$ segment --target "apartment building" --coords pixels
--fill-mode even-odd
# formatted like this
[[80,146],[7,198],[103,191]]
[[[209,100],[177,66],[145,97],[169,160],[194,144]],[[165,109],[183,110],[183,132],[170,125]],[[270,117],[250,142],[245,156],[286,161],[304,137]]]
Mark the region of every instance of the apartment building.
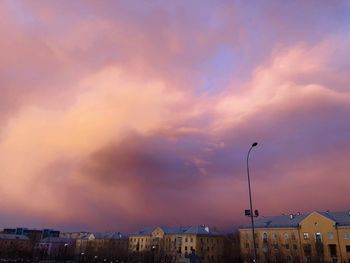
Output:
[[71,238],[53,237],[45,237],[47,238],[43,238],[40,242],[39,241],[35,248],[35,258],[39,259],[40,260],[70,260],[74,259],[75,245],[75,240]]
[[20,257],[23,258],[27,258],[29,257],[33,247],[28,237],[24,236],[25,235],[7,234],[0,234],[0,257],[3,258],[16,258]]
[[[255,221],[255,237],[258,262],[313,262],[350,263],[350,211],[340,212],[315,212],[302,214],[300,213],[287,215],[263,217]],[[242,257],[247,261],[252,260],[253,248],[252,230],[250,225],[239,228],[241,252]]]
[[97,232],[87,233],[83,235],[76,239],[75,248],[75,254],[77,261],[84,262],[100,261],[117,262],[122,262],[122,261],[126,262],[128,249],[128,237],[120,232],[107,232],[103,233]]
[[150,254],[155,262],[176,262],[182,259],[188,259],[188,262],[195,262],[196,259],[200,260],[205,263],[219,263],[223,257],[224,251],[224,237],[215,230],[203,225],[197,226],[187,226],[169,227],[165,226],[149,227],[135,233],[129,236],[129,254],[133,255],[134,259],[138,257],[138,260],[143,260],[143,256]]
[[36,229],[31,229],[20,227],[16,227],[18,228],[7,228],[3,229],[2,233],[12,235],[23,235],[28,237],[31,242],[35,243],[39,242],[42,239],[48,237],[59,237],[60,233],[60,231],[51,229],[44,229],[40,230]]

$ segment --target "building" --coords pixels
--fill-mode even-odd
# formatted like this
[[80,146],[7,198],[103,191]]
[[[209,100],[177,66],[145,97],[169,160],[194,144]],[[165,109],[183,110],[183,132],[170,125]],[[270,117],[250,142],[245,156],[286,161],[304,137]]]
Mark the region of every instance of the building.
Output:
[[54,261],[60,260],[64,261],[69,260],[73,260],[74,258],[75,246],[75,240],[70,238],[52,237],[47,237],[45,238],[44,238],[36,245],[35,250],[35,257],[39,260],[56,260]]
[[28,258],[31,256],[32,248],[33,248],[29,238],[23,235],[4,234],[0,234],[0,257],[3,258],[9,258],[13,259],[24,258]]
[[[314,212],[303,214],[294,214],[278,216],[264,217],[255,221],[255,234],[257,250],[257,255],[259,262],[329,262],[350,263],[350,212]],[[253,252],[253,246],[252,231],[250,225],[239,229],[241,252],[242,256],[247,261],[251,260]]]
[[33,243],[37,243],[38,242],[42,239],[48,237],[59,237],[60,233],[60,231],[49,229],[45,229],[41,230],[31,229],[20,227],[16,228],[5,228],[3,231],[4,234],[19,235],[23,235],[28,237]]
[[108,232],[104,233],[96,232],[91,233],[87,233],[83,235],[76,239],[75,255],[77,262],[90,262],[95,261],[122,262],[122,261],[126,262],[128,249],[128,237],[120,232]]
[[144,257],[151,257],[156,262],[177,262],[184,259],[189,259],[189,262],[201,262],[205,263],[214,262],[212,263],[222,262],[224,243],[224,237],[215,230],[203,225],[198,226],[189,226],[169,227],[165,226],[149,227],[135,233],[129,236],[129,253],[133,260],[137,260],[146,261]]
[[233,233],[226,234],[224,240],[224,260],[221,262],[242,262],[241,258],[240,245],[240,240],[238,231],[237,231]]
[[61,232],[59,236],[59,237],[64,238],[79,239],[84,237],[90,234],[90,232]]

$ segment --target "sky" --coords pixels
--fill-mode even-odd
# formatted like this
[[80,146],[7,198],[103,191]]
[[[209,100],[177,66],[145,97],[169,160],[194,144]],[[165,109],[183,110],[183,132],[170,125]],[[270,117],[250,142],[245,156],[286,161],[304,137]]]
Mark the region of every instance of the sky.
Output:
[[259,143],[250,154],[250,167],[254,208],[263,216],[319,210],[343,211],[349,209],[350,163],[350,2],[337,0],[253,1],[223,0],[160,1],[154,0],[87,1],[2,0],[0,7],[0,227],[23,226],[37,228],[49,227],[68,231],[81,230],[133,232],[145,226],[206,224],[226,231],[250,221],[243,215],[249,204],[246,165],[247,152],[254,141]]

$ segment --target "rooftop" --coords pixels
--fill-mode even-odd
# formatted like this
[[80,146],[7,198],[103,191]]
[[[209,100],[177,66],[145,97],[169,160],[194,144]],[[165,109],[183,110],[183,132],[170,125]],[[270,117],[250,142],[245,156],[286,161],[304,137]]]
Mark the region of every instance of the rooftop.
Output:
[[[219,235],[221,234],[214,229],[204,225],[197,225],[195,226],[177,226],[173,227],[163,226],[159,226],[159,228],[161,228],[165,234],[170,235],[187,235],[185,234],[192,235]],[[151,234],[157,227],[147,227],[143,229],[134,233],[134,235],[141,235],[146,236]]]
[[[285,228],[298,227],[301,221],[310,215],[312,213],[307,213],[303,214],[297,213],[299,214],[294,214],[275,216],[269,216],[260,218],[255,220],[254,223],[255,228]],[[332,220],[339,226],[350,226],[350,211],[336,212],[316,212]],[[251,224],[240,227],[240,229],[251,228]]]
[[29,238],[23,235],[7,234],[0,234],[0,240],[29,240]]

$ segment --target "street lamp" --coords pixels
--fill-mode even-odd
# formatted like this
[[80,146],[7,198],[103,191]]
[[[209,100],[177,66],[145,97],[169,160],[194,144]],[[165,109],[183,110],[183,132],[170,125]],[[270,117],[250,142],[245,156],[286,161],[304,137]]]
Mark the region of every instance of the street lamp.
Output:
[[254,251],[253,258],[253,262],[256,262],[256,255],[257,257],[256,248],[255,236],[254,225],[254,219],[252,202],[251,191],[250,179],[249,168],[249,159],[250,153],[253,148],[254,147],[258,145],[257,141],[256,143],[255,141],[251,146],[248,152],[247,157],[246,163],[247,167],[248,184],[249,190],[250,211],[251,224],[252,228],[253,241]]

